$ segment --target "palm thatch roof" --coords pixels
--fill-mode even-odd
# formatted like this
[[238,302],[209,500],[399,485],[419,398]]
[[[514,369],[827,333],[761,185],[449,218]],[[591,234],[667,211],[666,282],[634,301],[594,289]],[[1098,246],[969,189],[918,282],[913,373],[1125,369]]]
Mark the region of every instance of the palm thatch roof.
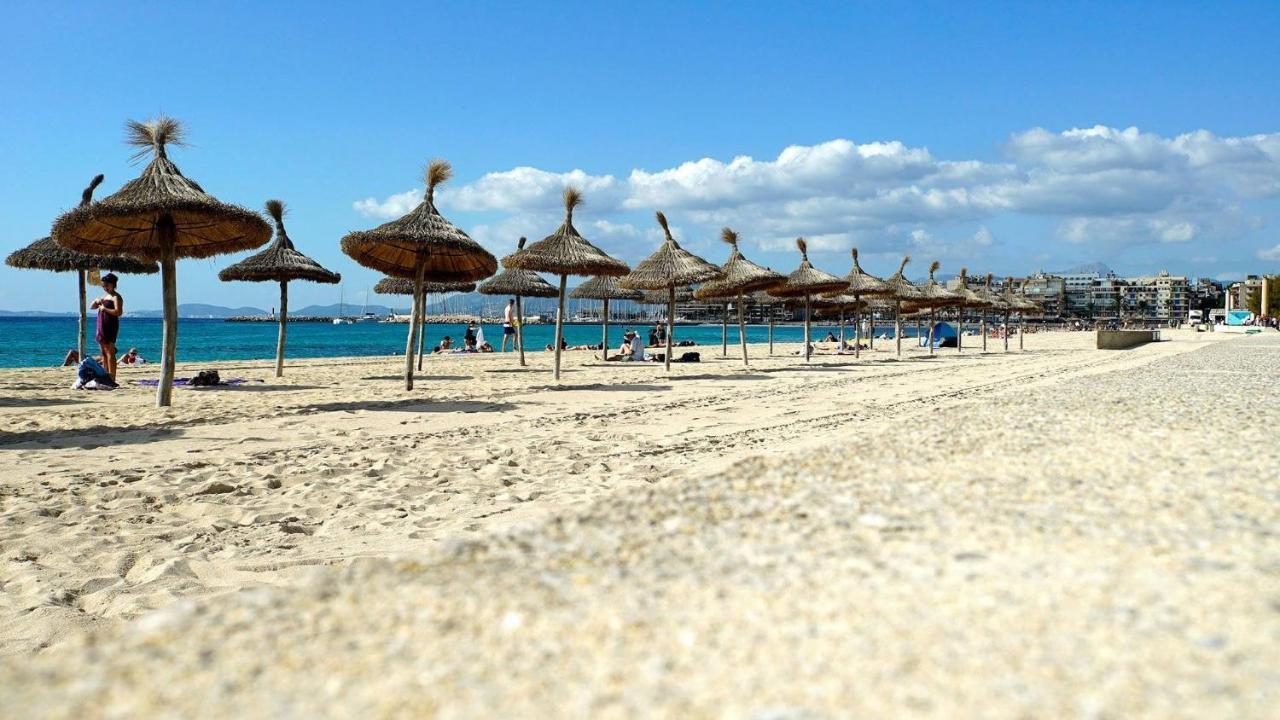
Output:
[[[128,274],[152,274],[160,271],[156,262],[147,262],[121,255],[107,256],[94,255],[73,251],[59,245],[50,237],[45,237],[10,254],[6,259],[6,264],[12,267],[26,269],[38,269],[56,272],[67,272],[102,269]],[[80,207],[91,204],[93,191],[104,179],[103,174],[97,174],[82,193]]]
[[1022,293],[1013,293],[1013,277],[1007,277],[1005,282],[1004,289],[1003,298],[1009,309],[1024,315],[1029,313],[1034,314],[1038,312],[1043,312],[1039,304],[1033,302]]
[[305,280],[320,283],[335,284],[341,281],[340,274],[327,270],[314,260],[298,251],[286,232],[283,220],[286,208],[282,201],[275,199],[266,201],[265,208],[275,225],[275,240],[268,248],[220,271],[218,276],[221,281],[244,281],[255,282]]
[[[414,295],[414,280],[396,277],[387,277],[380,280],[373,287],[374,293],[386,295]],[[471,282],[424,282],[422,291],[426,294],[440,294],[456,292],[470,292],[476,290],[476,284]]]
[[816,310],[831,310],[837,312],[841,310],[848,312],[865,308],[868,301],[846,293],[838,293],[811,298],[811,305]]
[[563,193],[565,219],[555,232],[541,240],[503,259],[502,263],[505,268],[552,273],[558,275],[594,275],[618,277],[626,274],[630,270],[625,263],[608,255],[581,236],[572,223],[574,209],[583,203],[582,193],[574,187],[566,187]]
[[858,250],[855,246],[851,251],[852,261],[852,270],[843,278],[849,285],[847,292],[863,297],[882,297],[891,293],[885,286],[885,281],[866,272],[860,267]]
[[576,299],[611,300],[621,300],[640,301],[644,299],[644,293],[638,290],[632,290],[623,288],[618,285],[616,278],[604,276],[596,276],[579,285],[570,293],[570,297]]
[[818,295],[843,291],[847,286],[846,281],[813,267],[807,256],[807,242],[802,238],[798,238],[796,243],[802,257],[801,263],[797,269],[787,276],[784,283],[767,289],[768,294],[778,297],[798,297]]
[[170,216],[176,228],[175,256],[201,258],[259,247],[270,239],[272,228],[257,214],[244,208],[219,201],[204,191],[198,183],[185,177],[167,155],[167,145],[184,145],[184,128],[178,121],[164,116],[146,123],[131,121],[126,125],[128,143],[141,148],[134,158],[152,155],[152,160],[139,176],[103,200],[71,210],[54,221],[51,236],[57,243],[71,250],[98,255],[123,254],[147,260],[160,259],[161,249],[156,226],[162,216]]
[[[507,295],[525,297],[558,297],[559,290],[534,272],[515,268],[508,268],[481,284],[478,289],[480,293],[491,295]],[[523,249],[527,238],[521,237],[518,242],[517,252]]]
[[998,294],[991,290],[991,285],[993,278],[993,273],[986,273],[984,287],[976,292],[980,299],[985,303],[985,307],[1002,312],[1006,311],[1008,307],[1003,298]]
[[432,160],[425,173],[426,192],[422,201],[412,210],[400,218],[368,230],[349,232],[341,241],[342,250],[360,264],[394,277],[415,278],[419,266],[423,267],[425,279],[442,282],[466,282],[480,280],[493,274],[498,269],[495,257],[439,213],[434,204],[434,189],[452,176],[452,169],[447,161]]
[[[638,302],[642,304],[655,305],[664,305],[668,304],[669,298],[669,289],[651,290],[641,291],[641,298]],[[674,296],[675,302],[682,303],[689,302],[695,299],[694,290],[691,286],[682,286],[674,289]]]
[[707,282],[697,289],[694,294],[698,299],[718,299],[731,298],[775,286],[785,281],[784,276],[749,261],[740,252],[737,233],[725,226],[721,232],[721,238],[732,246],[730,256],[721,268],[724,277]]
[[922,300],[923,296],[918,288],[904,277],[904,268],[912,259],[908,255],[903,258],[897,271],[884,281],[886,293],[883,297],[899,301],[911,301]]
[[625,288],[645,290],[658,290],[708,281],[722,277],[721,268],[681,248],[672,236],[665,215],[657,211],[656,218],[664,233],[665,239],[659,249],[637,265],[633,271],[620,279],[618,284]]
[[964,307],[977,308],[986,307],[988,303],[979,293],[968,288],[967,283],[967,268],[962,267],[958,276],[959,282],[959,286],[951,292],[957,296],[958,300]]
[[921,298],[911,302],[912,308],[933,308],[949,306],[958,304],[960,300],[956,295],[935,280],[935,273],[940,267],[940,263],[936,260],[929,265],[928,279],[918,287]]

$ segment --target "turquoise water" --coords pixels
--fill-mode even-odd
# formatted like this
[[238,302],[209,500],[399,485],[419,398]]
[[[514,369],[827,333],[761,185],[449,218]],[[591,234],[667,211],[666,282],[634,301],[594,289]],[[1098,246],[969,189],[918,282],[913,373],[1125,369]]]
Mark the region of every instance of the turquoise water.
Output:
[[[407,330],[406,324],[361,323],[337,326],[325,323],[294,323],[289,326],[286,357],[300,358],[391,355],[404,353]],[[229,323],[219,320],[184,319],[179,324],[178,361],[252,360],[274,358],[278,326],[273,323]],[[5,318],[0,318],[0,331],[5,339],[0,345],[0,367],[54,366],[60,364],[68,349],[75,347],[76,318]],[[118,345],[121,352],[136,346],[141,356],[153,361],[160,356],[161,322],[158,318],[123,318]],[[676,326],[674,338],[693,340],[698,346],[718,346],[721,341],[720,325]],[[565,338],[569,345],[598,344],[602,335],[600,325],[566,325]],[[554,325],[529,325],[525,329],[527,351],[541,351],[553,341]],[[427,325],[428,348],[448,334],[459,344],[466,330],[464,325]],[[801,325],[776,326],[774,339],[779,342],[800,342],[803,331]],[[767,342],[768,326],[747,326],[748,342]],[[499,325],[483,325],[485,339],[498,348],[503,334]],[[617,348],[628,325],[611,324],[609,345]],[[813,338],[822,339],[828,331],[840,334],[834,324],[814,323]],[[89,328],[88,347],[91,353],[97,353],[91,316]],[[729,326],[730,344],[737,341],[737,327]],[[904,337],[914,334],[914,323],[904,326]],[[846,338],[852,338],[852,326],[846,326]]]

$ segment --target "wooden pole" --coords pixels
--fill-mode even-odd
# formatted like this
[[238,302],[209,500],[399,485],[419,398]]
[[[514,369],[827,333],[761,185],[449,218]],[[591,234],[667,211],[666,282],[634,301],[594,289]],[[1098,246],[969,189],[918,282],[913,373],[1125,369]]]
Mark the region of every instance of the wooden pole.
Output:
[[410,318],[405,355],[405,382],[407,391],[412,391],[414,378],[414,355],[421,317],[421,307],[420,300],[423,295],[423,285],[425,270],[425,265],[419,260],[416,270],[415,277],[413,309]]
[[280,280],[280,292],[279,327],[276,357],[276,377],[283,377],[284,359],[288,305],[288,280]]
[[175,371],[178,316],[176,280],[176,252],[177,230],[173,219],[169,214],[164,214],[157,220],[156,229],[160,247],[160,261],[162,278],[163,316],[161,374],[157,389],[156,403],[158,408],[171,406],[173,382]]
[[1003,332],[1003,340],[1004,352],[1009,352],[1009,328],[1010,314],[1007,310],[1004,315]]
[[987,353],[987,339],[988,329],[987,322],[988,310],[984,307],[981,311],[980,331],[982,336],[982,352]]
[[522,297],[516,295],[516,342],[519,347],[519,362],[522,367],[526,366],[525,354],[523,340],[523,320]]
[[86,298],[86,271],[82,269],[77,271],[79,287],[79,312],[77,346],[77,351],[79,355],[79,361],[82,363],[86,356],[86,325],[87,321]]
[[769,315],[768,328],[768,352],[771,357],[774,353],[774,329],[775,321],[771,306],[766,305],[766,311]]
[[747,343],[745,332],[744,301],[742,293],[739,293],[737,297],[737,310],[740,340],[742,351],[744,366],[749,366]]
[[666,371],[670,370],[672,347],[672,340],[674,324],[675,292],[674,284],[669,289],[669,296],[667,326],[666,341],[665,367]]
[[729,303],[725,302],[723,306],[722,323],[722,357],[727,357],[727,326],[729,314]]
[[860,307],[860,298],[855,294],[855,301],[859,303],[859,309],[855,310],[854,323],[855,323],[854,332],[855,358],[859,358],[860,354],[862,313]]
[[810,362],[811,353],[810,332],[810,323],[811,301],[810,296],[806,294],[805,297],[804,339],[805,359],[806,363]]
[[901,300],[895,302],[895,330],[896,352],[899,359],[900,359],[902,353],[901,332],[902,332],[900,315],[901,305]]
[[868,340],[869,350],[874,350],[875,332],[876,328],[875,327],[875,310],[873,307],[868,309],[868,315],[867,319],[868,323]]
[[936,310],[931,307],[930,310],[930,325],[928,335],[929,354],[934,356],[935,327],[936,329]]
[[1025,314],[1021,312],[1019,314],[1019,349],[1021,352],[1024,348],[1023,338],[1025,333]]
[[560,274],[558,306],[556,321],[556,330],[554,343],[554,380],[559,381],[561,372],[561,354],[563,323],[563,318],[565,311],[565,300],[567,285],[567,274]]
[[608,338],[609,316],[609,299],[603,299],[602,314],[603,325],[602,338],[601,357],[607,361],[609,345]]
[[958,353],[962,352],[962,347],[964,331],[964,321],[965,309],[962,303],[962,305],[957,306],[957,351]]

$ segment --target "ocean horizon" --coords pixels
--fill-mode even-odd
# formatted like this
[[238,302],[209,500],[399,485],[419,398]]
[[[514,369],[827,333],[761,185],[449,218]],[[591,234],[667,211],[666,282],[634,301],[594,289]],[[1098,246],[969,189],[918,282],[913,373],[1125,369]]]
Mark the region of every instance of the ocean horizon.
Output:
[[[358,323],[347,325],[313,322],[296,322],[289,324],[286,359],[404,355],[407,330],[405,323]],[[178,362],[206,362],[274,359],[278,327],[275,322],[227,322],[221,319],[184,318],[179,322]],[[8,317],[0,317],[0,329],[9,340],[0,348],[0,368],[45,367],[60,365],[68,350],[76,348],[76,317]],[[143,358],[155,362],[160,356],[162,320],[158,318],[123,318],[117,346],[121,353],[135,346]],[[713,347],[721,345],[720,324],[677,325],[673,334],[676,340],[692,340],[699,347]],[[597,344],[601,340],[600,324],[567,324],[564,329],[565,339],[570,346]],[[542,352],[554,339],[554,323],[525,326],[526,352]],[[448,334],[459,344],[467,326],[460,324],[430,324],[426,326],[426,338],[429,349]],[[775,325],[775,342],[802,342],[802,324]],[[609,347],[618,347],[627,328],[647,329],[652,325],[610,321]],[[503,334],[500,324],[482,324],[484,339],[499,349]],[[747,325],[747,342],[762,343],[768,340],[768,325]],[[825,320],[813,323],[812,338],[822,339],[828,331],[839,335],[838,326]],[[99,351],[93,339],[93,317],[89,317],[87,348],[92,355]],[[739,341],[736,325],[729,325],[729,344]],[[914,337],[914,322],[904,322],[904,337]],[[892,332],[892,326],[877,325],[877,333]],[[853,338],[852,323],[846,325],[846,338]]]

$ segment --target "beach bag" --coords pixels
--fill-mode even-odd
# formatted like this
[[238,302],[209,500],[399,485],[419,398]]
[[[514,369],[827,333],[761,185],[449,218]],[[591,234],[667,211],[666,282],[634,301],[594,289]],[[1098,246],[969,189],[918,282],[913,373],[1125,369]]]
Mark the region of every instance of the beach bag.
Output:
[[675,360],[675,362],[686,363],[696,363],[700,362],[700,353],[696,352],[684,352],[679,358]]
[[114,385],[111,376],[105,368],[93,358],[87,358],[80,363],[77,371],[79,380],[83,383],[94,381],[111,385]]
[[217,370],[206,370],[198,373],[189,383],[190,386],[215,386],[221,384],[219,374]]

